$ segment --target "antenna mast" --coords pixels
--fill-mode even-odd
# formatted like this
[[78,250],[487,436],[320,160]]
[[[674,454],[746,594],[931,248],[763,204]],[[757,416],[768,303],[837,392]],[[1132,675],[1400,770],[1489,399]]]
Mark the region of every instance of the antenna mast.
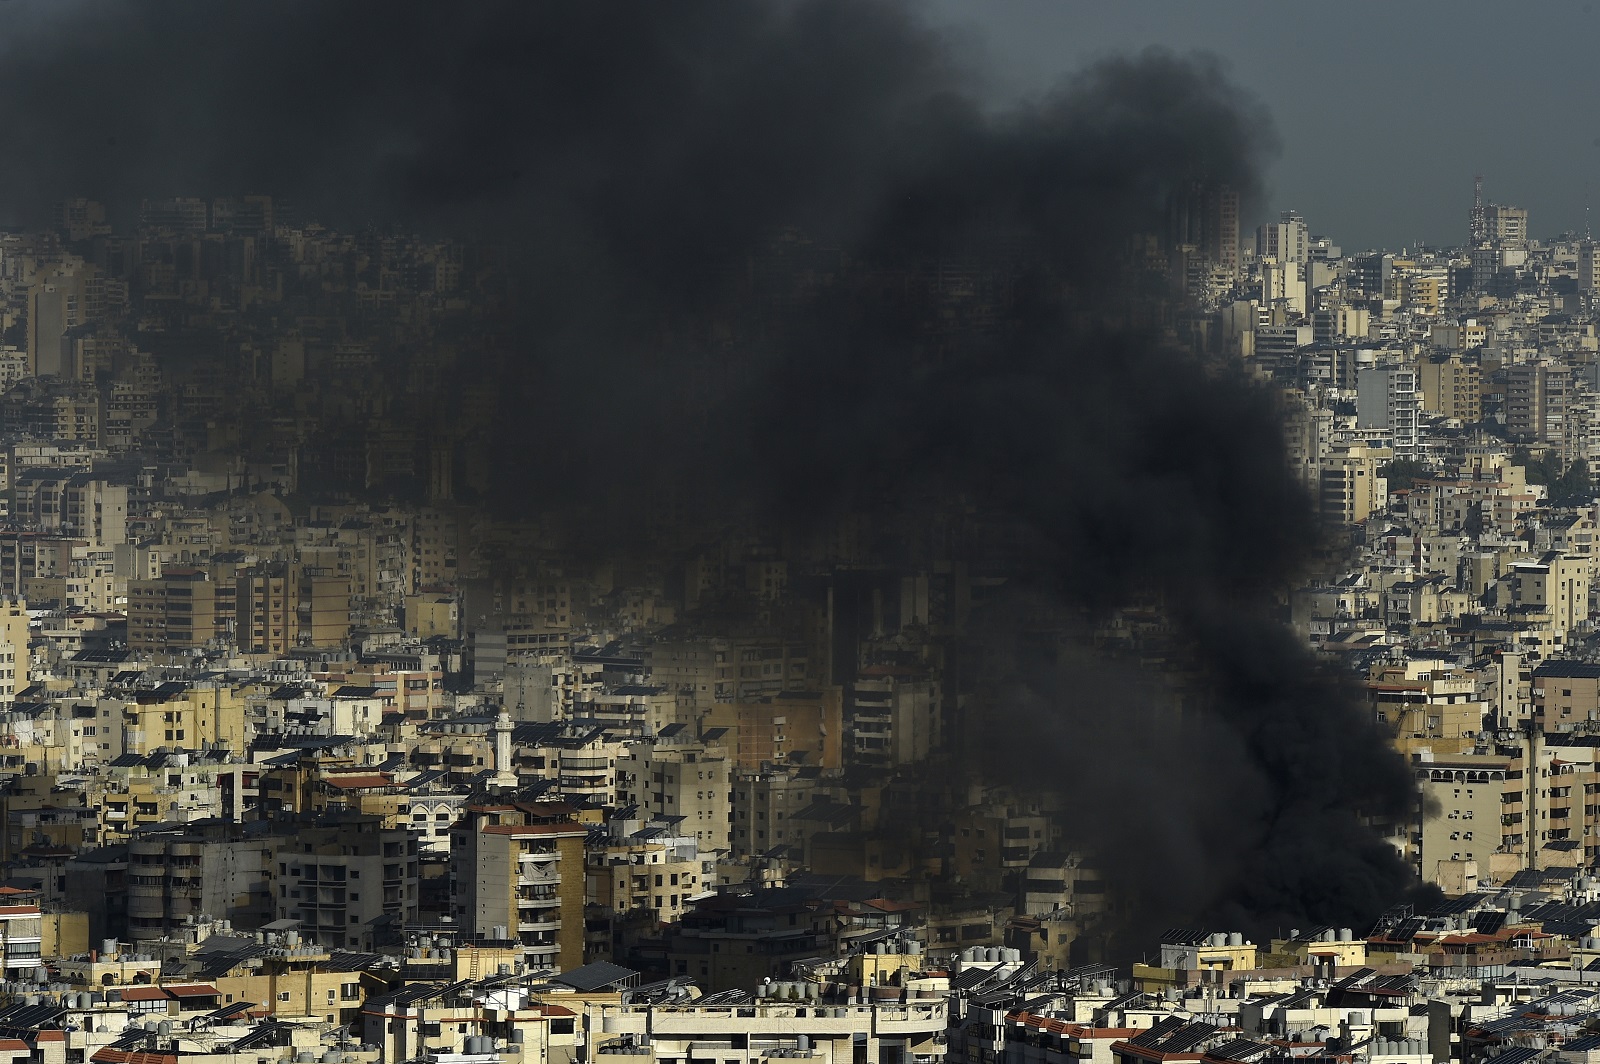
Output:
[[1482,244],[1487,238],[1487,220],[1483,197],[1483,179],[1482,174],[1474,175],[1474,197],[1470,216],[1471,240],[1474,245]]

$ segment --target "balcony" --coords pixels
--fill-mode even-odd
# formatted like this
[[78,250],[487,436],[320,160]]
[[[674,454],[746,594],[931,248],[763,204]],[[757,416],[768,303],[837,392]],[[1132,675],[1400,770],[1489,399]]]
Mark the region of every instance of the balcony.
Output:
[[518,864],[527,865],[547,866],[559,860],[559,852],[554,850],[538,852],[524,852],[518,855]]

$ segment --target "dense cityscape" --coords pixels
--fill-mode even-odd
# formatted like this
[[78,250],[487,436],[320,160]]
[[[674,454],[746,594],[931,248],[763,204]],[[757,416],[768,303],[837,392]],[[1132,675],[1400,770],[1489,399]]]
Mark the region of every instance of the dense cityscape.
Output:
[[[1458,240],[1357,251],[1264,191],[1271,123],[1211,59],[1153,52],[1096,62],[1037,100],[994,106],[962,79],[962,49],[897,2],[608,5],[172,4],[104,8],[79,27],[38,6],[0,18],[0,93],[14,133],[1,204],[0,300],[0,1064],[713,1064],[1512,1064],[1600,1061],[1600,240],[1545,225],[1493,179],[1460,175]],[[76,70],[81,93],[35,91]]]
[[[1414,816],[1381,825],[1398,855],[1438,897],[1400,897],[1368,927],[1175,930],[1149,937],[1131,969],[1106,948],[1121,898],[1052,789],[978,773],[953,751],[974,728],[955,636],[1008,561],[955,554],[925,567],[886,564],[839,532],[826,549],[730,534],[715,545],[666,543],[654,558],[596,562],[568,553],[538,520],[461,502],[493,494],[492,441],[412,416],[506,296],[492,248],[299,223],[273,199],[147,201],[134,232],[113,233],[100,203],[61,202],[52,231],[0,235],[5,334],[4,718],[4,1025],[19,1058],[111,1064],[166,1058],[479,1061],[535,1052],[575,1061],[615,1052],[696,1061],[796,1055],[861,1060],[1364,1058],[1380,1064],[1587,1051],[1597,966],[1600,676],[1591,611],[1597,507],[1586,466],[1600,442],[1595,243],[1582,235],[1533,239],[1525,211],[1476,199],[1463,247],[1346,254],[1291,211],[1240,241],[1237,198],[1223,188],[1167,234],[1170,333],[1268,383],[1280,398],[1288,458],[1330,531],[1326,572],[1282,598],[1295,632],[1335,670],[1357,677],[1369,713],[1416,776]],[[1169,651],[1161,609],[1129,602],[1099,620],[1092,643],[1111,660]],[[955,306],[985,291],[984,276],[941,270],[939,290]],[[772,261],[814,266],[831,252],[788,233]]]

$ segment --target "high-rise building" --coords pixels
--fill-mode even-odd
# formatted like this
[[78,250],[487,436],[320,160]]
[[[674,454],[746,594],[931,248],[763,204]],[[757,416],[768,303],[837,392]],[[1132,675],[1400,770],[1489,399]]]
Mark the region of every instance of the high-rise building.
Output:
[[347,639],[350,629],[350,580],[321,570],[300,569],[296,583],[295,598],[298,639],[302,644],[324,647],[340,645]]
[[1577,264],[1577,276],[1578,286],[1581,291],[1592,292],[1600,288],[1600,254],[1594,241],[1585,239],[1579,246]]
[[1276,309],[1280,308],[1293,318],[1298,318],[1304,315],[1307,309],[1306,288],[1301,266],[1298,262],[1270,259],[1261,263],[1262,302]]
[[1528,212],[1525,208],[1490,203],[1487,208],[1485,220],[1487,238],[1492,244],[1516,246],[1526,243],[1529,237]]
[[1175,197],[1171,208],[1169,246],[1173,248],[1192,247],[1200,258],[1212,268],[1231,278],[1237,275],[1239,267],[1239,196],[1237,191],[1225,185],[1197,183],[1184,194]]
[[637,804],[645,817],[682,817],[682,832],[695,836],[703,850],[730,849],[730,771],[731,761],[725,748],[700,742],[672,743],[658,741],[633,744],[625,757],[618,760],[618,798],[620,802]]
[[104,204],[79,197],[56,203],[53,210],[53,220],[56,231],[65,240],[72,242],[87,240],[95,236],[109,234],[110,228],[107,222]]
[[471,806],[452,833],[452,902],[457,923],[471,939],[518,943],[530,968],[570,970],[583,964],[586,886],[585,843],[589,827],[572,819],[570,808],[562,805],[506,804]]
[[30,682],[29,620],[25,601],[19,598],[0,599],[0,703],[8,703],[14,700],[17,692],[28,687]]
[[1548,360],[1513,365],[1506,368],[1506,396],[1505,405],[1506,431],[1511,437],[1531,442],[1562,443],[1568,402],[1572,388],[1571,372],[1568,367]]
[[1395,457],[1413,457],[1418,450],[1422,396],[1418,391],[1416,369],[1399,364],[1391,364],[1361,369],[1357,375],[1357,427],[1385,429],[1392,435]]
[[184,650],[203,645],[218,634],[216,628],[216,588],[205,571],[189,567],[166,568],[161,577],[151,580],[133,580],[129,582],[128,640],[130,648],[136,651],[157,653]]
[[1257,258],[1262,259],[1272,258],[1282,263],[1304,264],[1310,256],[1311,241],[1307,224],[1299,214],[1291,210],[1282,212],[1279,222],[1265,224],[1257,228],[1256,243]]
[[414,922],[418,911],[418,838],[406,828],[386,828],[382,816],[352,813],[332,813],[294,821],[291,831],[275,838],[268,874],[278,919],[298,920],[304,939],[331,948],[372,949],[376,940],[389,935],[388,924]]
[[27,358],[31,373],[37,376],[78,377],[77,368],[67,363],[73,353],[72,332],[102,315],[104,302],[104,284],[97,268],[71,256],[66,261],[43,273],[27,290]]
[[1332,448],[1334,414],[1332,410],[1310,404],[1302,392],[1286,392],[1285,441],[1287,456],[1291,468],[1304,487],[1312,491],[1317,490],[1322,463]]
[[205,232],[208,226],[208,207],[204,200],[192,197],[179,197],[170,199],[141,201],[140,228],[164,231],[177,235],[197,236]]
[[1589,574],[1587,562],[1554,552],[1547,552],[1535,561],[1513,563],[1510,575],[1511,602],[1508,608],[1515,614],[1520,608],[1548,615],[1550,628],[1562,636],[1579,624],[1587,621],[1589,616]]
[[911,764],[925,758],[938,745],[942,720],[940,688],[937,682],[916,670],[884,666],[872,666],[865,669],[849,689],[847,715],[850,743],[845,755],[855,764],[887,768]]
[[1370,295],[1380,295],[1388,289],[1393,272],[1395,256],[1391,253],[1376,252],[1366,255],[1352,257],[1350,261],[1349,280],[1352,286]]
[[296,642],[296,619],[290,578],[285,563],[257,565],[239,573],[236,582],[235,610],[236,614],[235,641],[240,650],[251,653],[285,654]]
[[1390,448],[1373,448],[1361,446],[1349,446],[1334,450],[1323,462],[1320,480],[1319,507],[1324,519],[1336,524],[1354,524],[1362,522],[1385,503],[1387,495],[1386,485],[1377,470],[1394,456]]
[[[243,929],[270,922],[275,911],[268,885],[268,866],[273,850],[273,839],[247,835],[242,826],[219,819],[196,826],[163,826],[143,831],[129,840],[128,933],[134,941],[156,939],[177,933],[203,915],[213,915],[235,921]],[[179,775],[191,769],[176,769]]]
[[1442,354],[1422,359],[1419,365],[1419,386],[1421,391],[1423,410],[1447,418],[1454,418],[1468,424],[1480,421],[1482,417],[1481,368],[1477,363],[1466,362],[1457,355],[1451,356]]
[[1481,243],[1487,239],[1487,218],[1485,204],[1483,198],[1483,175],[1474,175],[1474,198],[1469,218],[1470,224],[1470,243],[1475,246]]

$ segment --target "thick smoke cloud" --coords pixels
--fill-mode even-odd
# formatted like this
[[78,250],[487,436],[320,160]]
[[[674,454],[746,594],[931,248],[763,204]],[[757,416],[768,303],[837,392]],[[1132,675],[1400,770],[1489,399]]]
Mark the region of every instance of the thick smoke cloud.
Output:
[[640,498],[680,500],[673,541],[710,533],[723,514],[753,515],[777,541],[862,511],[900,529],[1000,523],[1010,530],[1017,595],[1085,625],[1132,597],[1159,597],[1171,621],[1176,658],[1198,674],[1183,715],[1154,714],[1145,676],[1073,652],[1040,662],[1006,649],[1016,616],[998,605],[980,617],[1003,678],[971,693],[990,707],[988,754],[1020,778],[1061,788],[1075,838],[1100,847],[1146,923],[1215,920],[1249,928],[1355,922],[1392,902],[1410,883],[1404,866],[1361,817],[1406,817],[1413,799],[1402,764],[1273,618],[1274,596],[1297,575],[1317,530],[1283,463],[1279,430],[1267,396],[1166,342],[1167,284],[1146,259],[1172,201],[1198,184],[1226,184],[1250,198],[1271,139],[1264,116],[1206,59],[1154,54],[1108,61],[1067,78],[1053,94],[996,112],[982,103],[971,44],[935,33],[902,5],[845,0],[754,3],[132,3],[116,6],[11,2],[1,13],[0,93],[11,165],[0,171],[0,208],[25,221],[66,194],[103,198],[127,221],[141,196],[270,192],[337,226],[384,222],[505,239],[518,263],[517,318],[460,373],[493,379],[503,407],[495,424],[462,426],[447,393],[430,414],[451,433],[490,432],[502,445],[497,504],[534,512],[590,545],[634,548]]

